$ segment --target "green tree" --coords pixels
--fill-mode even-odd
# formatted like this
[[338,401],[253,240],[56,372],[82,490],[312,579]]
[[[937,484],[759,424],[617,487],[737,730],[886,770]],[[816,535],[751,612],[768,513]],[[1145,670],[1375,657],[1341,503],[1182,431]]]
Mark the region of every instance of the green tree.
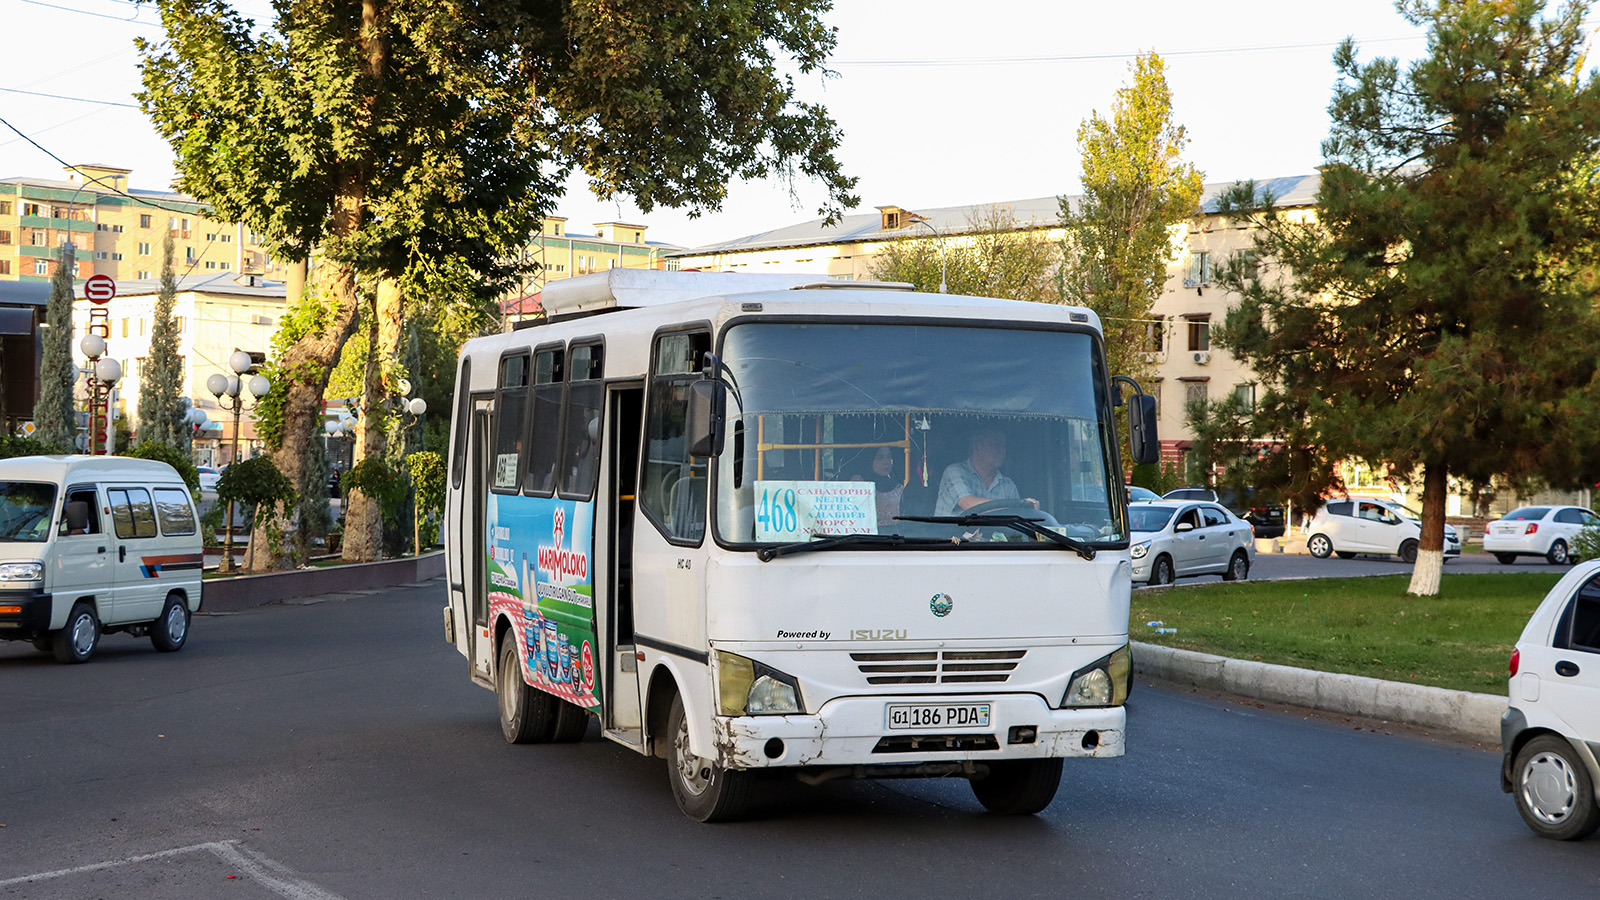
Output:
[[1108,119],[1095,112],[1079,126],[1078,140],[1082,169],[1082,193],[1075,205],[1071,197],[1060,197],[1060,220],[1064,231],[1059,292],[1064,302],[1086,306],[1099,313],[1106,340],[1110,371],[1140,377],[1152,368],[1143,359],[1152,307],[1164,288],[1173,249],[1169,228],[1197,213],[1202,189],[1202,174],[1180,158],[1187,141],[1184,127],[1174,123],[1164,61],[1154,52],[1140,54],[1131,66],[1132,83],[1117,90]]
[[[239,503],[246,511],[247,521],[259,523],[264,511],[271,520],[273,510],[289,508],[296,502],[297,489],[292,480],[281,471],[270,456],[261,456],[229,464],[217,482],[217,505],[225,509],[232,503]],[[269,528],[262,531],[262,539],[281,542],[283,534]],[[243,568],[247,572],[253,571],[256,554],[247,551]],[[253,528],[250,539],[253,544],[257,539],[257,533]]]
[[1054,299],[1054,278],[1060,260],[1058,248],[1040,228],[1019,223],[1005,208],[992,207],[976,213],[961,231],[900,240],[885,245],[873,261],[872,271],[874,279],[912,283],[919,291],[936,292],[943,280],[952,294],[1047,302]]
[[173,267],[173,238],[170,230],[164,238],[160,288],[157,295],[149,352],[142,370],[138,408],[137,438],[142,442],[156,442],[181,449],[187,446],[185,415],[188,407],[183,396],[183,361],[179,353],[179,338],[173,310],[177,294],[176,278]]
[[173,467],[184,481],[195,498],[199,498],[200,493],[198,469],[189,458],[187,453],[171,444],[147,439],[125,450],[119,455],[163,462]]
[[514,0],[488,0],[468,8],[422,0],[278,0],[273,25],[259,29],[221,0],[159,0],[167,41],[141,41],[144,88],[140,103],[177,152],[185,188],[228,219],[243,222],[265,237],[269,252],[288,261],[320,256],[313,301],[324,307],[277,362],[282,461],[299,478],[320,411],[328,372],[357,325],[358,281],[413,283],[419,272],[448,261],[494,292],[512,283],[520,270],[515,251],[551,207],[567,174],[581,166],[598,196],[630,195],[647,212],[657,204],[717,209],[729,180],[796,171],[826,184],[829,216],[857,202],[834,157],[841,133],[821,107],[797,101],[777,57],[793,59],[803,74],[820,70],[835,40],[821,19],[828,0],[798,0],[778,5],[691,0],[666,7],[648,0],[580,0],[534,5]]
[[40,378],[40,393],[33,412],[36,440],[61,452],[72,452],[78,432],[73,399],[73,388],[78,375],[72,353],[73,330],[72,309],[74,296],[73,273],[75,258],[73,245],[69,243],[62,248],[60,260],[52,277],[50,295],[46,309],[45,323],[48,327],[43,337],[43,354]]
[[1423,531],[1410,593],[1433,596],[1439,589],[1446,494],[1450,478],[1485,484],[1495,476],[1566,483],[1580,475],[1596,404],[1594,348],[1600,340],[1596,311],[1596,193],[1592,174],[1600,140],[1600,82],[1582,71],[1587,2],[1575,2],[1545,17],[1543,0],[1403,0],[1401,14],[1430,31],[1428,55],[1404,69],[1392,58],[1361,64],[1350,40],[1333,55],[1340,77],[1329,109],[1333,120],[1314,219],[1284,215],[1249,184],[1237,186],[1221,202],[1222,211],[1254,220],[1258,257],[1273,271],[1257,276],[1231,265],[1220,280],[1242,296],[1217,337],[1270,385],[1257,409],[1261,433],[1280,438],[1286,457],[1317,447],[1324,459],[1353,458],[1423,482]]

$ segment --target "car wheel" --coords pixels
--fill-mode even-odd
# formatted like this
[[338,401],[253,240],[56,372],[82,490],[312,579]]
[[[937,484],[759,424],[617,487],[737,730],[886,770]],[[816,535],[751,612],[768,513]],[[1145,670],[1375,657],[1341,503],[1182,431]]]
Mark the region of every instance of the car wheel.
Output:
[[1569,555],[1568,547],[1565,541],[1559,539],[1553,542],[1546,556],[1547,561],[1553,565],[1563,565],[1568,564],[1572,561]]
[[667,723],[668,772],[673,793],[680,810],[689,817],[701,822],[719,822],[736,820],[746,813],[754,797],[754,772],[724,769],[713,761],[695,756],[690,749],[689,732],[681,696],[674,696]]
[[1250,566],[1248,558],[1244,550],[1236,550],[1230,560],[1228,568],[1222,577],[1227,581],[1247,580]]
[[64,627],[53,636],[52,648],[57,661],[66,664],[80,664],[88,661],[97,647],[101,632],[100,625],[90,604],[81,601],[72,607]]
[[1352,551],[1338,551],[1336,554],[1338,558],[1346,560],[1355,558],[1358,555]]
[[1157,557],[1153,564],[1149,584],[1153,586],[1159,586],[1173,583],[1175,579],[1173,564],[1169,556],[1162,554]]
[[1513,766],[1514,792],[1518,810],[1529,827],[1540,836],[1557,840],[1579,840],[1595,832],[1600,825],[1600,815],[1589,774],[1568,741],[1558,736],[1546,734],[1532,739],[1518,752]]
[[523,677],[513,632],[508,630],[501,640],[496,669],[495,683],[502,732],[507,742],[515,744],[542,743],[549,741],[556,725],[556,713],[555,704],[560,702],[557,698],[528,684]]
[[1002,815],[1034,815],[1048,807],[1057,792],[1063,768],[1063,761],[1060,757],[990,762],[987,776],[972,779],[971,786],[975,797],[990,812]]
[[1318,533],[1311,536],[1308,540],[1307,547],[1312,556],[1319,559],[1326,559],[1334,552],[1332,542],[1326,535]]
[[156,621],[152,623],[150,636],[153,646],[160,652],[174,652],[182,648],[185,643],[191,619],[189,610],[182,597],[176,593],[168,594],[163,611]]
[[1398,554],[1401,561],[1408,564],[1416,563],[1418,549],[1418,542],[1414,540],[1407,540],[1401,544]]
[[1516,559],[1516,554],[1510,553],[1495,553],[1494,555],[1498,562],[1503,565],[1511,565],[1515,563]]

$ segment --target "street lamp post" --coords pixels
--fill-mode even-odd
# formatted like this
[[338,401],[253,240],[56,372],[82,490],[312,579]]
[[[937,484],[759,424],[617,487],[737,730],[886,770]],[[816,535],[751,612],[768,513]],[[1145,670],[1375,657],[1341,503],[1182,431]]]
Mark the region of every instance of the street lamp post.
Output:
[[[270,391],[271,383],[265,376],[255,375],[246,382],[241,380],[254,364],[248,352],[236,349],[229,358],[229,367],[235,374],[230,376],[220,373],[211,375],[207,381],[207,388],[217,399],[220,407],[233,412],[233,427],[232,444],[229,462],[230,466],[238,462],[240,419],[243,408],[243,389],[247,388],[249,393],[258,401]],[[229,574],[234,571],[233,556],[233,533],[234,503],[230,500],[226,511],[225,542],[224,554],[219,565],[219,574]],[[225,406],[222,401],[224,395],[230,399]]]
[[[420,556],[420,524],[421,512],[418,504],[415,478],[414,473],[412,477],[413,525],[413,556]],[[404,424],[408,428],[419,423],[427,408],[426,401],[420,397],[415,397],[406,402],[404,408],[410,416],[410,420]],[[409,382],[402,382],[402,387],[409,388]]]
[[939,287],[939,294],[947,293],[946,268],[946,257],[944,243],[944,236],[924,217],[918,214],[908,212],[906,216],[913,222],[929,228],[940,241],[941,281]]
[[[96,455],[102,446],[105,455],[111,455],[115,448],[115,435],[112,420],[112,410],[113,388],[122,375],[120,362],[105,355],[106,345],[104,338],[94,333],[89,333],[80,341],[80,349],[89,361],[89,411],[85,450],[92,455]],[[104,422],[103,443],[101,446],[100,423],[103,414]],[[102,392],[105,398],[102,406]]]

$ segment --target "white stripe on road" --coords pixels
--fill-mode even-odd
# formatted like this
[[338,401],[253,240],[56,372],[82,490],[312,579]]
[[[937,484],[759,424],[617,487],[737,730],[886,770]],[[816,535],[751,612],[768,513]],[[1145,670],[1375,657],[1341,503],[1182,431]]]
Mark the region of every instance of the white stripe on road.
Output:
[[285,866],[251,851],[239,849],[236,841],[203,843],[111,861],[40,873],[0,881],[1,888],[93,872],[201,851],[209,852],[220,860],[237,868],[248,878],[289,900],[344,900],[340,896],[297,877]]

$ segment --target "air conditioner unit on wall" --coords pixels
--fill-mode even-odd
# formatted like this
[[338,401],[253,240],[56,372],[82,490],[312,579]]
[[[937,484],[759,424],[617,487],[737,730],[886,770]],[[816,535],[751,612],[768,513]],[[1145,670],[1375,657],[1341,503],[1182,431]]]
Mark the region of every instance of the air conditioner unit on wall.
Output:
[[1198,365],[1208,365],[1211,359],[1211,355],[1209,351],[1200,351],[1193,353],[1193,362]]

